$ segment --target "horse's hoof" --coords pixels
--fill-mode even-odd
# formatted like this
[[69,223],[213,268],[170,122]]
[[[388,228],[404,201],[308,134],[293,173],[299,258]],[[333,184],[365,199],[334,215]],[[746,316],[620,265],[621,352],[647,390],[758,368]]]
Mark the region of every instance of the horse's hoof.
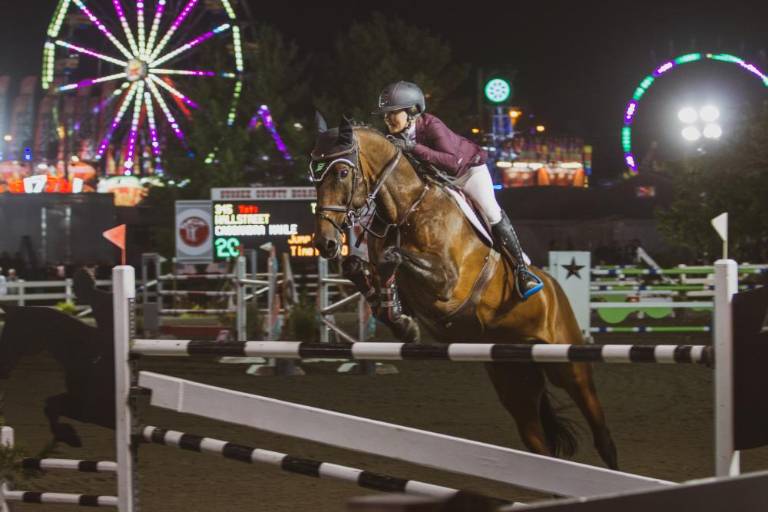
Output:
[[397,268],[403,261],[403,256],[396,247],[387,247],[382,254],[377,266],[380,275],[387,277],[391,276],[395,272]]
[[345,277],[347,276],[356,274],[361,272],[363,267],[363,261],[359,256],[352,255],[345,258],[342,262],[342,273]]
[[403,315],[396,324],[393,325],[393,330],[396,337],[403,343],[420,343],[421,341],[420,328],[418,322],[410,316]]
[[82,442],[74,427],[68,424],[61,423],[51,428],[54,437],[54,441],[64,443],[72,447],[82,447]]

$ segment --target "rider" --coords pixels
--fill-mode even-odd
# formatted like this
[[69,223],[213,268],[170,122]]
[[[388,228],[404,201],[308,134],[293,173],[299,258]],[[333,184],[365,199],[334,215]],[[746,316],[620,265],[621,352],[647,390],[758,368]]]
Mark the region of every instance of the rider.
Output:
[[518,292],[524,300],[543,288],[543,282],[528,270],[519,240],[509,218],[496,201],[491,177],[486,163],[487,153],[474,143],[450,130],[439,118],[425,112],[425,96],[416,84],[404,81],[398,81],[385,87],[379,97],[378,112],[384,115],[384,120],[390,135],[389,140],[404,152],[409,153],[420,161],[431,164],[454,177],[454,183],[472,200],[489,222],[495,241],[514,259]]

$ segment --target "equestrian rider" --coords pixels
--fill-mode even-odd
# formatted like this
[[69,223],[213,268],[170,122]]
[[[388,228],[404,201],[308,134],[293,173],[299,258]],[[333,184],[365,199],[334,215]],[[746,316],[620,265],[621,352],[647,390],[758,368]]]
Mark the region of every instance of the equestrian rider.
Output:
[[523,301],[543,288],[543,282],[528,270],[519,240],[509,218],[496,201],[491,177],[486,163],[487,153],[476,144],[452,131],[437,117],[425,112],[425,98],[422,91],[416,84],[404,81],[398,81],[385,87],[379,97],[378,112],[384,115],[384,120],[390,134],[389,139],[395,146],[422,162],[433,165],[454,178],[453,183],[471,199],[489,222],[495,241],[514,261],[517,289]]

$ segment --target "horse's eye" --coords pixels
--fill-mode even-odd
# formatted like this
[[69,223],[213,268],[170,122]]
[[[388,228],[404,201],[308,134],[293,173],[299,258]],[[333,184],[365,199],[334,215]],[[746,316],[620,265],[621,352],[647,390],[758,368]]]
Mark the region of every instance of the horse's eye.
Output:
[[349,173],[349,171],[347,168],[343,168],[339,171],[339,175],[340,179],[343,179],[347,177]]

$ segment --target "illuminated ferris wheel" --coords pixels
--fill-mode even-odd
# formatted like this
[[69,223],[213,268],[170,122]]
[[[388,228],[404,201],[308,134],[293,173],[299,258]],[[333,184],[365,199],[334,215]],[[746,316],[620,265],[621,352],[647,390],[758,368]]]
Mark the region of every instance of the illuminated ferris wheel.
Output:
[[76,129],[99,120],[87,136],[91,141],[90,159],[100,161],[108,151],[120,163],[116,173],[129,175],[142,171],[138,161],[150,157],[155,172],[162,173],[161,155],[166,136],[175,137],[185,146],[184,126],[193,121],[193,112],[206,108],[194,99],[201,80],[220,81],[230,98],[228,109],[221,115],[228,126],[234,123],[237,104],[242,88],[243,59],[240,29],[232,0],[60,0],[48,29],[43,58],[42,85],[45,90],[89,101],[87,108],[73,109],[78,117],[74,125]]

